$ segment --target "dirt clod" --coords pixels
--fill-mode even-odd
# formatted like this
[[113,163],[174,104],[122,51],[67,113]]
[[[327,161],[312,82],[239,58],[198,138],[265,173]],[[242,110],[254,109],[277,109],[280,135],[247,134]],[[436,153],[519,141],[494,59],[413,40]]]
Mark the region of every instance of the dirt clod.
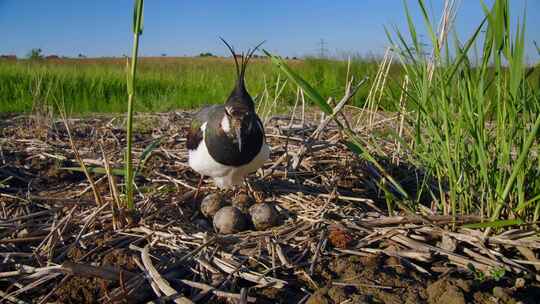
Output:
[[344,249],[348,247],[352,242],[353,238],[350,234],[345,228],[346,227],[336,225],[332,225],[329,229],[329,234],[328,238],[329,238],[331,244],[336,247]]
[[331,303],[327,297],[326,295],[328,291],[329,290],[325,288],[321,288],[311,295],[306,303],[307,304],[329,304]]
[[345,301],[349,298],[348,297],[345,291],[345,288],[336,286],[332,286],[328,291],[328,297],[335,303],[340,303]]
[[457,285],[462,285],[463,288],[466,285],[462,284],[449,281],[448,278],[443,278],[433,283],[427,287],[428,303],[431,304],[467,304],[464,293],[466,290]]
[[64,284],[58,288],[55,294],[57,297],[59,303],[95,303],[99,295],[98,290],[94,287],[96,284],[93,279],[89,279],[77,277],[73,277]]

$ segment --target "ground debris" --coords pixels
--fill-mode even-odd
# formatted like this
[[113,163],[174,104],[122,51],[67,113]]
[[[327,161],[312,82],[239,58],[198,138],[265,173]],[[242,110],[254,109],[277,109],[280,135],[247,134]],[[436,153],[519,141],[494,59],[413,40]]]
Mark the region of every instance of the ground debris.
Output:
[[[525,228],[484,237],[476,230],[459,228],[460,224],[480,221],[476,215],[456,217],[425,212],[421,214],[399,212],[389,217],[384,196],[374,186],[379,182],[373,168],[351,153],[342,142],[342,135],[332,122],[322,127],[313,116],[303,124],[289,117],[274,116],[266,119],[267,135],[272,147],[271,159],[240,193],[222,193],[229,202],[242,197],[248,207],[255,202],[271,204],[279,215],[278,225],[259,231],[253,229],[229,235],[216,235],[200,210],[201,200],[193,197],[200,178],[188,168],[184,140],[190,112],[174,112],[162,114],[140,114],[134,149],[135,168],[147,146],[159,141],[137,176],[136,215],[124,210],[112,188],[122,186],[122,161],[125,142],[122,117],[100,116],[68,120],[80,158],[93,170],[91,174],[103,203],[97,206],[91,187],[79,167],[61,121],[51,121],[44,132],[32,132],[32,116],[11,116],[4,119],[0,135],[0,301],[81,303],[116,302],[142,303],[154,300],[188,303],[225,303],[238,301],[264,303],[485,303],[495,299],[501,303],[532,303],[540,296],[538,255],[540,240],[536,232]],[[388,171],[407,178],[416,171],[401,160],[399,166],[389,166]],[[210,181],[202,184],[204,194],[218,192]],[[110,164],[109,176],[98,169]],[[392,142],[381,147],[392,152]],[[384,119],[391,124],[392,116]]]

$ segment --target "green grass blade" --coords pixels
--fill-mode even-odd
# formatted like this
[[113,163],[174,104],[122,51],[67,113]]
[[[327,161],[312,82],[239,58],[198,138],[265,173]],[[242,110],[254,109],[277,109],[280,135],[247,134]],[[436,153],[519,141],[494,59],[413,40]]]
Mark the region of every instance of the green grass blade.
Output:
[[143,170],[151,154],[159,145],[161,141],[161,138],[158,138],[150,143],[143,151],[140,157],[139,164],[136,170],[135,171],[135,175],[138,175],[141,170]]
[[465,224],[461,226],[464,228],[478,229],[489,228],[494,228],[492,229],[502,228],[510,226],[514,226],[526,224],[523,220],[519,219],[511,219],[509,220],[498,220],[487,222],[477,223]]
[[135,0],[134,2],[133,17],[132,32],[135,34],[141,35],[143,30],[143,0]]
[[534,203],[540,200],[540,194],[537,195],[525,202],[514,209],[514,212],[519,212],[524,210],[529,207]]
[[422,52],[421,46],[418,40],[418,36],[415,27],[414,22],[410,13],[406,0],[404,0],[403,3],[405,11],[405,14],[407,19],[408,27],[412,42],[416,52],[416,55],[419,56],[423,53]]
[[478,38],[485,23],[487,19],[488,18],[484,18],[480,24],[476,29],[474,33],[462,50],[452,67],[446,79],[447,79],[446,83],[447,87],[453,79],[461,64],[467,57],[468,52]]
[[513,168],[511,175],[507,182],[503,192],[500,198],[500,201],[491,219],[495,220],[499,218],[501,212],[505,205],[504,203],[506,200],[517,177],[524,163],[528,156],[531,147],[540,129],[540,115],[537,115],[536,122],[528,136],[520,153]]
[[437,36],[436,36],[431,22],[427,11],[425,5],[424,0],[418,0],[419,5],[421,9],[425,25],[428,31],[433,47],[434,47],[436,56],[438,56],[439,52],[439,48]]
[[364,149],[357,136],[349,141],[345,142],[347,146],[351,151],[367,160],[371,163],[375,165],[375,167],[379,170],[383,177],[387,179],[398,192],[406,199],[410,199],[410,197],[400,184],[389,174],[387,172],[381,164],[365,149]]
[[[280,57],[275,56],[264,50],[263,51],[266,55],[271,58],[273,63],[279,67],[291,80],[306,92],[315,101],[319,108],[328,114],[332,115],[333,110],[319,93],[300,76],[293,71]],[[360,138],[356,136],[353,131],[347,128],[343,128],[349,139],[347,145],[353,152],[373,163],[382,174],[394,187],[403,197],[409,199],[407,192],[403,189],[399,183],[394,180],[368,151],[364,149]],[[337,119],[334,119],[337,124],[343,127]]]
[[265,50],[262,51],[270,58],[271,58],[272,62],[292,80],[305,92],[307,96],[311,98],[320,108],[323,111],[327,114],[332,114],[332,109],[318,91],[313,88],[310,84],[297,74],[291,69],[288,66],[282,58],[275,56],[271,54]]
[[[106,169],[102,167],[92,167],[88,166],[87,168],[88,172],[96,174],[100,174],[104,175],[107,174]],[[125,171],[125,168],[111,168],[111,174],[114,175],[119,176],[123,176]],[[59,170],[64,170],[78,172],[85,172],[83,171],[85,170],[80,167],[60,167]]]

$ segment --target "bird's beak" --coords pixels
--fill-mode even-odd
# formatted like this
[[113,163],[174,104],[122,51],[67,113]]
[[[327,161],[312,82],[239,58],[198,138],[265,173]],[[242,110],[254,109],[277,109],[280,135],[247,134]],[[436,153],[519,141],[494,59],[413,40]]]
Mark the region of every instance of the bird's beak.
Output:
[[241,129],[241,125],[237,125],[239,126],[235,126],[235,132],[238,145],[238,148],[241,153],[242,149],[242,144]]

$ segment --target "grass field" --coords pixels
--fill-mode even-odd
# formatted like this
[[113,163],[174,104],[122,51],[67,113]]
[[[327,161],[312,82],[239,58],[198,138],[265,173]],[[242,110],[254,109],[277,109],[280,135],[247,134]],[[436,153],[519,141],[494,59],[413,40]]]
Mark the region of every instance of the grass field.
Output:
[[[119,58],[103,58],[99,59],[67,59],[0,61],[0,112],[30,112],[36,104],[63,101],[69,112],[76,113],[103,112],[122,112],[126,110],[126,60]],[[137,79],[137,94],[135,106],[137,111],[166,111],[180,108],[184,109],[197,107],[203,104],[223,102],[230,92],[235,79],[234,64],[232,58],[189,58],[158,57],[141,59]],[[308,59],[288,62],[326,95],[331,96],[343,91],[347,72],[347,62],[330,60]],[[253,95],[261,95],[265,90],[274,91],[279,79],[281,86],[285,79],[266,59],[255,59],[248,70],[247,81],[248,88]],[[351,63],[350,72],[358,78],[373,74],[377,68],[377,62],[354,59]],[[293,103],[296,95],[296,87],[288,83],[283,91],[280,102]],[[362,105],[368,90],[366,85],[353,101],[354,104]]]

